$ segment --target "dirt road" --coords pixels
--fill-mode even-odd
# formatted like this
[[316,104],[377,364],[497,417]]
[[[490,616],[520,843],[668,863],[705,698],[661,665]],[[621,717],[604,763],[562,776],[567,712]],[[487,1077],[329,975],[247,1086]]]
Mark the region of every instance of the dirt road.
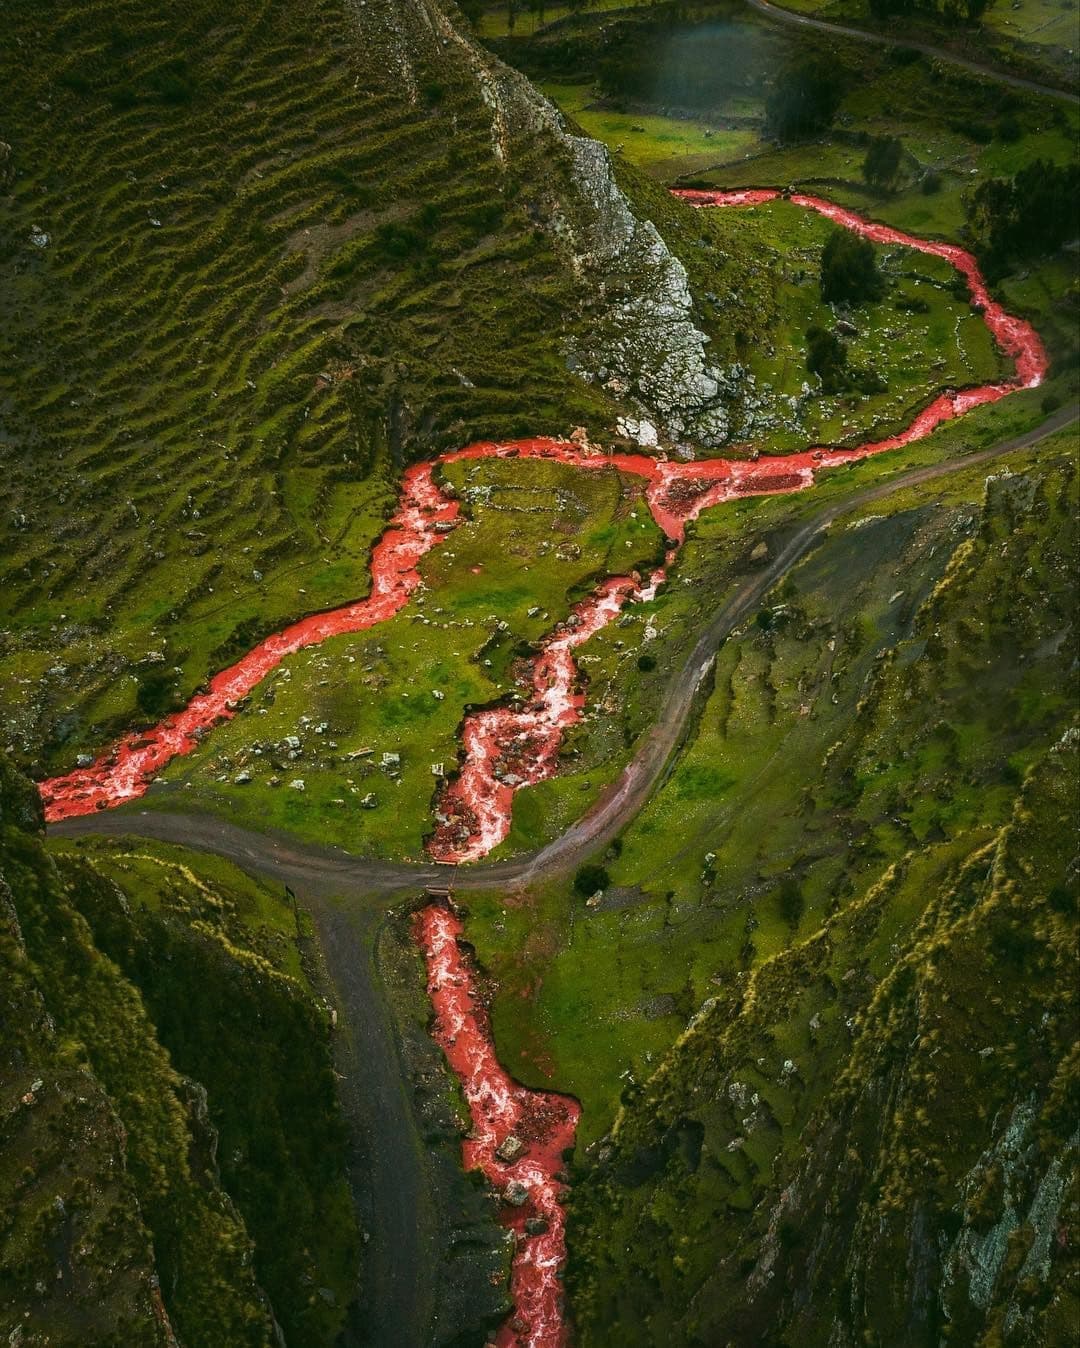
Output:
[[1010,74],[995,67],[962,57],[946,49],[918,41],[908,40],[900,36],[890,36],[855,27],[830,22],[794,12],[765,0],[746,0],[750,7],[771,21],[805,29],[810,29],[843,36],[872,45],[910,48],[938,61],[949,64],[995,82],[1073,104],[1080,104],[1080,97],[1076,93],[1034,80]]
[[568,870],[623,829],[648,800],[683,735],[697,689],[711,669],[719,645],[837,518],[902,490],[984,464],[1035,443],[1078,419],[1080,407],[1073,405],[1054,412],[1039,427],[972,454],[904,473],[831,503],[811,516],[767,567],[746,578],[734,596],[711,616],[685,665],[666,690],[659,714],[624,770],[581,819],[546,847],[512,860],[457,866],[372,860],[352,856],[339,849],[303,843],[281,836],[246,829],[206,815],[147,810],[113,811],[68,819],[50,826],[49,833],[60,836],[88,834],[135,835],[173,842],[224,856],[253,873],[313,894],[381,898],[395,890],[450,883],[458,890],[522,886],[546,874]]
[[436,1210],[423,1142],[404,1078],[396,1027],[375,963],[375,939],[389,903],[434,882],[461,890],[524,885],[545,875],[564,873],[620,832],[648,801],[686,734],[697,690],[710,672],[719,645],[839,517],[905,489],[988,463],[1034,443],[1076,421],[1080,406],[1060,409],[1032,431],[947,463],[911,470],[822,507],[803,524],[769,565],[745,580],[734,596],[712,615],[684,666],[668,687],[656,721],[619,778],[578,822],[543,849],[513,860],[460,867],[386,862],[353,857],[339,850],[247,830],[209,816],[147,810],[113,811],[68,819],[49,827],[50,835],[135,835],[173,842],[226,857],[254,875],[295,888],[313,915],[328,972],[336,987],[343,1028],[336,1047],[342,1102],[353,1139],[354,1190],[370,1240],[367,1248],[363,1323],[347,1335],[348,1348],[432,1348],[442,1342],[433,1312],[432,1280],[451,1237],[451,1215]]

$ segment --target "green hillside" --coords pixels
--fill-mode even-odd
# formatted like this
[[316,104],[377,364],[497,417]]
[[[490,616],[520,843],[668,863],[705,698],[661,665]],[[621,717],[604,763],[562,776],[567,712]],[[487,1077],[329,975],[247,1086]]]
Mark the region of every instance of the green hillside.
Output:
[[0,1320],[11,1329],[26,1320],[40,1342],[100,1344],[272,1344],[277,1323],[292,1344],[325,1344],[338,1333],[357,1288],[358,1238],[344,1172],[345,1150],[330,1064],[329,1014],[301,970],[292,915],[281,901],[228,866],[191,862],[141,845],[134,854],[112,848],[99,866],[83,860],[76,845],[55,859],[44,850],[37,792],[3,762],[0,783],[0,892],[3,898],[3,1141],[0,1150]]
[[[1030,1206],[1048,1165],[1066,1175],[1068,1063],[1076,1025],[1067,1005],[1076,980],[1072,810],[1074,806],[1075,618],[1068,600],[1076,566],[1076,484],[1071,435],[989,476],[975,473],[840,522],[721,651],[696,732],[656,797],[603,858],[603,894],[590,900],[553,881],[524,894],[470,895],[469,935],[499,988],[493,1011],[499,1052],[527,1081],[577,1093],[584,1104],[572,1212],[569,1283],[583,1343],[834,1342],[887,1342],[904,1298],[927,1286],[911,1344],[949,1318],[965,1326],[957,1341],[979,1343],[1018,1292],[1006,1278],[999,1296],[966,1301],[973,1245],[915,1275],[872,1230],[868,1207],[889,1182],[896,1232],[924,1222],[926,1249],[958,1236],[959,1184],[1016,1109],[1048,1110],[1041,1162],[1030,1162],[1011,1202]],[[783,1192],[816,1193],[846,1153],[859,1183],[834,1202],[828,1259],[813,1242],[823,1219],[815,1208],[784,1218],[801,1255],[767,1297],[744,1287]],[[1038,1312],[1022,1342],[1060,1341],[1067,1311],[1071,1256],[1063,1251],[1017,1303]],[[864,1111],[901,1109],[894,1136],[880,1137],[840,1091],[867,1088],[871,1062],[884,1079]],[[848,1264],[865,1269],[867,1303],[843,1310]],[[924,1006],[923,986],[956,1007],[939,1033]],[[1017,1227],[1008,1269],[1023,1265],[1035,1236]],[[947,1055],[948,1069],[922,1064],[918,1035]],[[986,1090],[976,1118],[968,1103]],[[975,935],[962,924],[979,911]]]
[[[571,369],[575,349],[635,380],[688,342],[690,369],[702,356],[686,296],[676,297],[636,348],[614,352],[605,286],[642,305],[682,273],[610,188],[605,159],[580,163],[546,104],[430,7],[250,0],[223,10],[207,0],[167,10],[128,2],[42,8],[19,0],[5,14],[2,180],[0,327],[5,358],[0,382],[5,532],[0,683],[9,743],[25,762],[66,763],[136,719],[155,716],[285,620],[366,594],[368,551],[396,497],[396,476],[404,461],[480,437],[613,429],[617,394]],[[689,227],[655,189],[642,189],[676,233]],[[720,290],[723,262],[697,267]]]

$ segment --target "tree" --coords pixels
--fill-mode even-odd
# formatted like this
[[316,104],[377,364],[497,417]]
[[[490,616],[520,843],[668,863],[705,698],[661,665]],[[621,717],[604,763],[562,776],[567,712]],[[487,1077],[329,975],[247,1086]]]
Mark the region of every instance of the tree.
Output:
[[895,137],[876,137],[871,140],[862,168],[864,178],[870,185],[880,189],[888,189],[894,184],[899,171],[903,153],[902,141]]
[[847,370],[847,348],[835,335],[814,325],[806,333],[808,344],[807,369],[821,378],[823,391],[829,395],[843,391],[848,385]]
[[821,294],[824,301],[857,304],[879,299],[884,292],[884,282],[878,269],[874,248],[870,241],[844,229],[837,229],[830,235],[823,252],[821,270]]
[[782,141],[804,139],[825,130],[832,122],[843,96],[843,87],[836,68],[819,61],[810,61],[797,66],[782,74],[766,102],[765,128],[767,133]]
[[573,883],[575,891],[583,897],[590,897],[600,891],[606,889],[610,881],[609,873],[604,866],[598,863],[584,863],[576,872]]
[[1020,169],[1013,179],[992,179],[982,184],[965,203],[968,222],[990,274],[1003,274],[1012,260],[1042,255],[1053,251],[1077,235],[1076,201],[1080,192],[1080,167],[1072,164],[1061,168],[1039,160]]

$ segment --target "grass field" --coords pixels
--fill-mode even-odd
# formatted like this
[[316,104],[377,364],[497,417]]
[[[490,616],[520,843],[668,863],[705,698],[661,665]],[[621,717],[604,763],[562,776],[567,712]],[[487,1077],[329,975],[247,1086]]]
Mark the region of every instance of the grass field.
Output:
[[[644,1081],[700,1003],[724,980],[789,946],[794,928],[806,934],[906,851],[1003,822],[1025,768],[1070,718],[1072,703],[1059,640],[1075,483],[1069,463],[1071,436],[1060,436],[1036,454],[1019,455],[988,482],[986,471],[960,476],[841,523],[765,603],[761,621],[748,623],[724,645],[698,730],[669,779],[605,860],[612,886],[594,912],[556,883],[525,895],[470,896],[469,936],[501,988],[493,1009],[499,1049],[527,1081],[570,1090],[583,1098],[582,1140],[587,1144],[608,1130],[627,1080]],[[1028,618],[1013,640],[1005,610],[1023,590]],[[798,882],[798,900],[781,893],[789,876]],[[758,516],[778,513],[780,502],[756,504]],[[1040,503],[1025,517],[1024,501]],[[744,516],[741,549],[749,543]]]
[[706,120],[696,121],[647,113],[622,112],[599,105],[589,85],[548,83],[542,86],[543,91],[589,135],[606,143],[613,151],[652,176],[665,181],[679,174],[707,168],[716,162],[744,155],[759,145],[758,137],[751,128],[729,130],[717,129]]
[[[158,806],[211,808],[252,827],[280,827],[310,840],[335,842],[357,853],[417,858],[432,823],[432,801],[440,782],[433,765],[448,774],[456,768],[459,726],[466,709],[504,697],[515,689],[515,662],[560,621],[597,580],[654,562],[663,541],[642,499],[640,481],[609,471],[581,472],[552,462],[489,460],[452,465],[446,473],[467,502],[471,517],[421,563],[426,588],[407,610],[367,633],[333,639],[284,663],[255,693],[251,706],[212,735],[194,754],[173,764],[147,799]],[[383,767],[382,754],[398,754],[401,763]]]

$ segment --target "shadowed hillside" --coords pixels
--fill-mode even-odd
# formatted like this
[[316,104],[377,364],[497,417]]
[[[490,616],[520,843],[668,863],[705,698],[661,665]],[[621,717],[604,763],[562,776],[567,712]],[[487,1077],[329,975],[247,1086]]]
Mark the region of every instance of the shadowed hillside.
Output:
[[144,848],[113,856],[124,888],[72,854],[56,861],[44,851],[36,790],[0,764],[0,900],[3,904],[0,1195],[0,1316],[6,1326],[28,1321],[37,1341],[93,1344],[271,1344],[282,1329],[291,1345],[333,1342],[357,1289],[358,1238],[344,1171],[344,1139],[330,1066],[329,1015],[300,970],[292,915],[276,897],[226,867],[202,881],[182,862]]

